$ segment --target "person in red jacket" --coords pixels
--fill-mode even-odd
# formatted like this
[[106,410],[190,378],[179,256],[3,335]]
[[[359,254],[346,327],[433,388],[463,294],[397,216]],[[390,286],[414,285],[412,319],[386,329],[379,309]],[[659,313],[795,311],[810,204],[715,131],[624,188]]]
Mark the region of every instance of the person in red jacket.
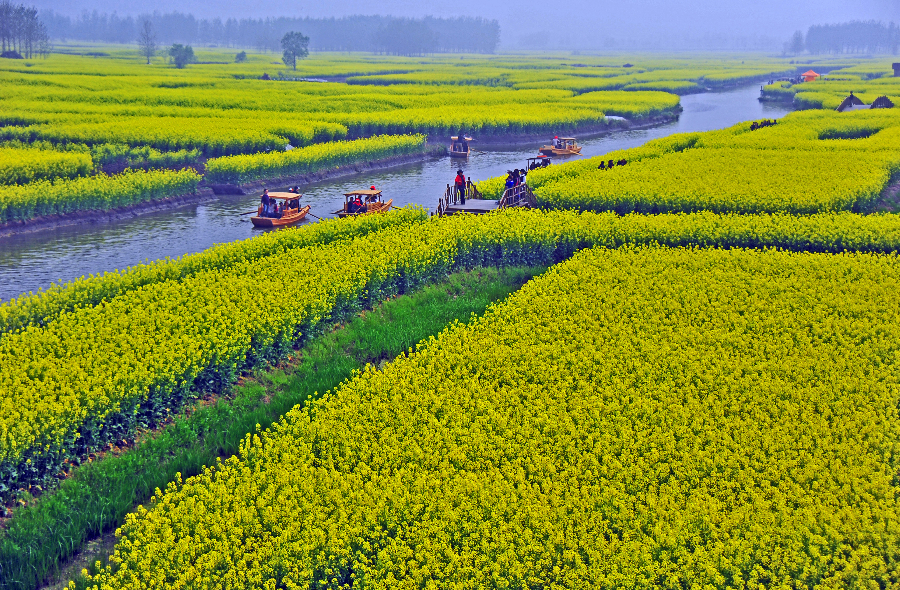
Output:
[[465,205],[466,185],[466,180],[462,170],[457,170],[457,175],[454,182],[456,191],[461,203],[461,204]]

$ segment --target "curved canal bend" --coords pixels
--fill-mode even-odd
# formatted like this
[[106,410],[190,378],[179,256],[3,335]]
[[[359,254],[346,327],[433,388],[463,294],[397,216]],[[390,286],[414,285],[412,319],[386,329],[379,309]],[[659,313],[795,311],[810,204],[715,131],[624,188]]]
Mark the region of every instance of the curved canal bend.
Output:
[[[243,239],[256,235],[247,217],[239,214],[256,208],[257,195],[223,197],[204,203],[107,223],[72,226],[0,238],[0,302],[43,288],[55,281],[67,282],[84,275],[124,268],[148,260],[179,256],[204,250],[214,244]],[[459,166],[475,181],[503,174],[513,166],[523,167],[525,158],[536,155],[538,145],[488,146],[462,162],[445,157],[308,185],[301,188],[314,214],[324,218],[343,205],[343,192],[375,185],[398,206],[417,203],[432,210],[447,184],[452,181]],[[635,147],[653,139],[677,133],[720,129],[747,120],[781,117],[789,112],[788,107],[758,102],[759,85],[753,84],[732,91],[690,95],[681,98],[683,111],[678,121],[648,129],[615,132],[581,141],[584,156],[598,156],[613,150]],[[472,149],[479,149],[476,141]]]

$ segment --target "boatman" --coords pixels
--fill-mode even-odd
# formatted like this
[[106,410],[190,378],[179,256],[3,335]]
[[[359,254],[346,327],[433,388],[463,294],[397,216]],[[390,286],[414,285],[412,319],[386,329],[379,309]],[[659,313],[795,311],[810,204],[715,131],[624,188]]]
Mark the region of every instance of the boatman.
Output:
[[268,193],[268,189],[264,189],[264,191],[261,197],[262,211],[267,216],[269,209],[270,198]]

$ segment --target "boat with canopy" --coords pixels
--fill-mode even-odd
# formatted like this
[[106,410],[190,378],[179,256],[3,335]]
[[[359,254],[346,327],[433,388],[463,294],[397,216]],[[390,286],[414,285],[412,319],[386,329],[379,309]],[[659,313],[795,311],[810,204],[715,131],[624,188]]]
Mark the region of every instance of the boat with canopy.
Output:
[[373,188],[353,191],[344,194],[345,198],[345,203],[343,208],[333,213],[341,218],[350,216],[374,213],[382,213],[386,212],[391,208],[393,200],[392,199],[386,202],[382,201],[382,191],[371,187]]
[[301,208],[300,203],[301,194],[290,192],[268,192],[269,199],[278,203],[278,213],[274,215],[265,212],[261,203],[258,209],[256,216],[250,218],[254,227],[267,228],[286,226],[297,223],[305,218],[310,210],[310,206],[307,205]]

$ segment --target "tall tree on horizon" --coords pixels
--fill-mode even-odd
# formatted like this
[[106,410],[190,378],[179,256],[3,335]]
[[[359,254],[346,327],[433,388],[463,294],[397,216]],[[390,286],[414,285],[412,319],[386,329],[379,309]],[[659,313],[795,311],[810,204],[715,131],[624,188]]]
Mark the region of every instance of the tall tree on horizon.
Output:
[[798,30],[793,35],[789,44],[790,53],[794,55],[799,55],[804,51],[805,47],[805,43],[804,36],[802,31]]
[[49,54],[49,38],[45,26],[38,17],[37,9],[33,7],[29,8],[24,5],[15,5],[9,0],[0,0],[0,51],[15,51],[27,58],[32,57],[34,53]]
[[286,65],[291,67],[296,71],[296,63],[298,59],[303,59],[309,55],[308,47],[310,39],[299,32],[288,32],[283,37],[281,41],[283,52],[282,60]]
[[151,62],[151,59],[156,53],[158,49],[157,38],[152,23],[148,20],[144,20],[138,39],[138,44],[140,48],[141,55],[145,56],[148,66]]

